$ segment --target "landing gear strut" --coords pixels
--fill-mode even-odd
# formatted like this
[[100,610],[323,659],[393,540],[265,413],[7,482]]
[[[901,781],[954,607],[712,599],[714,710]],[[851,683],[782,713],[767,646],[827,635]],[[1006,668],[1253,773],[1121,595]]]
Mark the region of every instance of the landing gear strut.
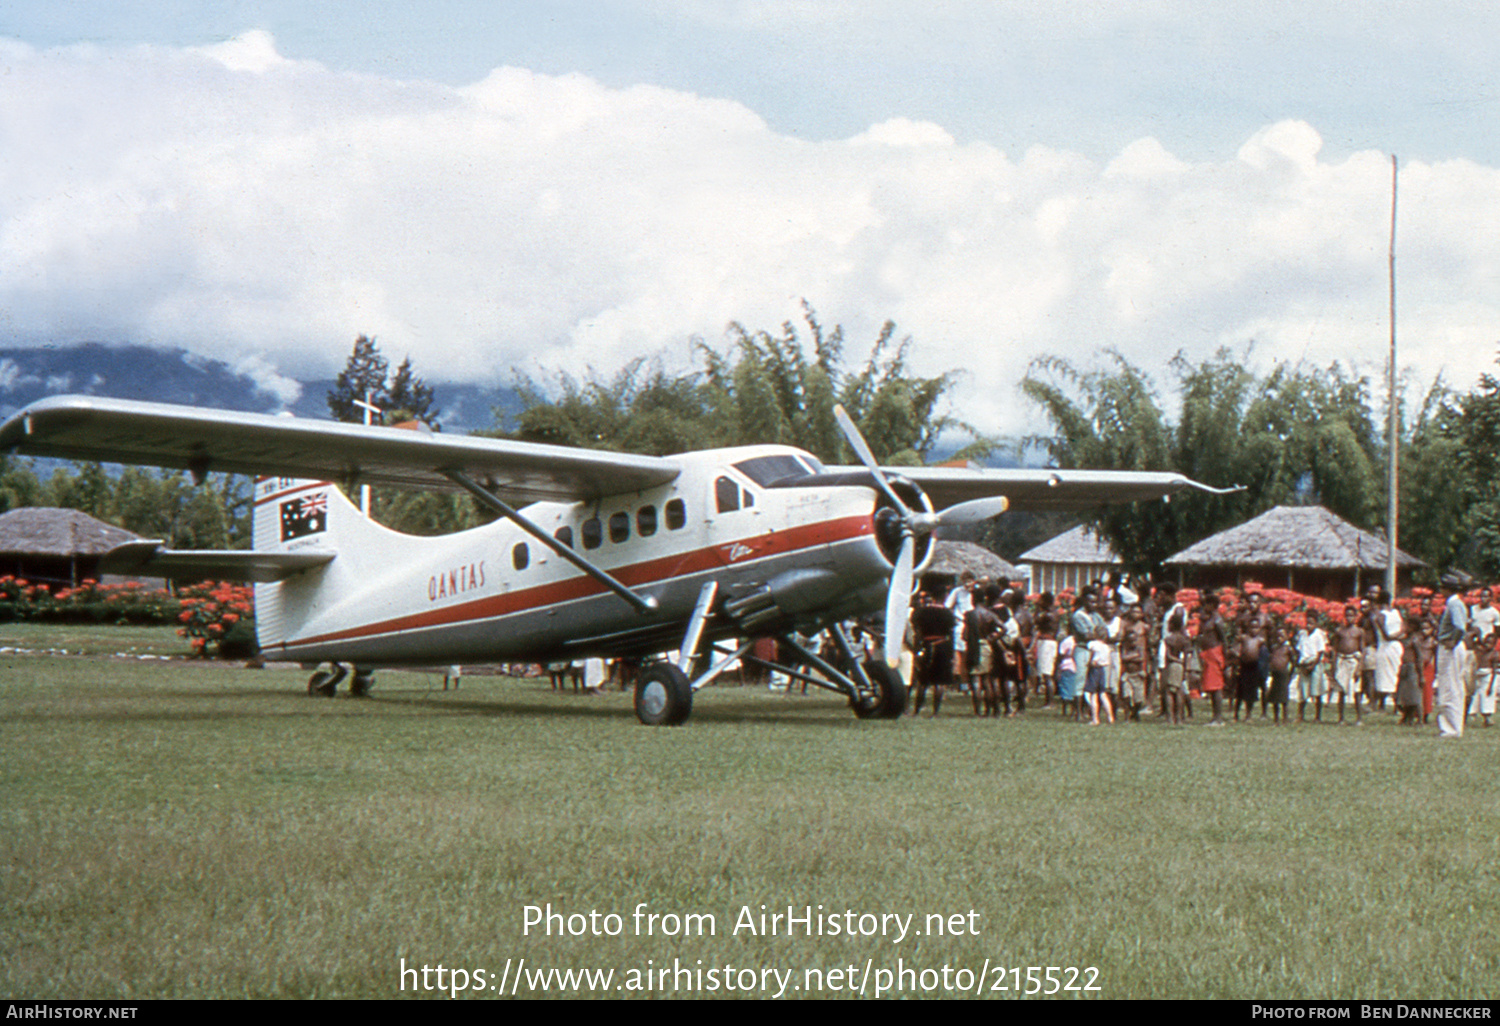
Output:
[[[689,694],[711,682],[735,658],[781,673],[792,679],[846,696],[856,716],[862,719],[897,719],[905,712],[907,705],[907,688],[899,673],[878,659],[860,659],[840,623],[828,628],[839,651],[837,666],[805,647],[791,634],[776,637],[781,646],[795,654],[797,665],[785,665],[756,657],[749,653],[753,643],[747,642],[736,651],[727,654],[689,684]],[[807,667],[816,670],[818,675],[807,672]],[[636,710],[640,713],[639,690]]]
[[348,674],[348,668],[341,664],[335,663],[329,669],[316,671],[310,679],[308,685],[308,695],[314,697],[326,697],[330,698],[334,696],[338,685]]

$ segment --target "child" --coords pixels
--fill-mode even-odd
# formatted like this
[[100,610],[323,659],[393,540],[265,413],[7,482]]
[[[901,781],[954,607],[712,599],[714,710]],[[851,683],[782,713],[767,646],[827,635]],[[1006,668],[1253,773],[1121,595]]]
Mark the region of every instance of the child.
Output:
[[1270,684],[1265,697],[1271,707],[1273,726],[1282,724],[1286,720],[1289,697],[1289,683],[1294,660],[1292,647],[1288,642],[1288,633],[1284,625],[1271,626],[1269,638],[1268,667]]
[[[1068,632],[1058,641],[1057,664],[1056,672],[1059,682],[1075,678],[1077,665],[1076,639]],[[1068,717],[1071,712],[1076,719],[1077,709],[1077,699],[1071,696],[1064,696],[1060,685],[1059,692],[1064,717]]]
[[1113,650],[1108,640],[1108,629],[1102,625],[1094,629],[1092,638],[1088,645],[1088,673],[1084,690],[1091,714],[1090,725],[1099,725],[1101,704],[1110,724],[1114,723],[1112,707],[1107,689],[1107,678]]
[[1415,641],[1420,635],[1420,626],[1412,615],[1406,615],[1404,624],[1405,638],[1399,666],[1396,703],[1402,725],[1418,726],[1423,722],[1421,670],[1423,659],[1421,647]]
[[1191,640],[1185,630],[1183,613],[1179,612],[1173,615],[1168,625],[1168,632],[1164,638],[1165,658],[1163,688],[1170,724],[1177,725],[1184,723],[1184,707],[1187,695],[1186,662],[1192,650]]
[[1495,712],[1497,688],[1497,663],[1496,640],[1500,635],[1491,635],[1487,638],[1476,635],[1476,660],[1475,689],[1468,712],[1480,714],[1484,727],[1490,727]]
[[1327,637],[1320,620],[1311,620],[1309,626],[1299,632],[1296,643],[1297,663],[1295,673],[1297,696],[1299,707],[1299,723],[1305,722],[1305,713],[1308,700],[1314,701],[1315,721],[1320,722],[1324,696],[1328,692],[1324,665],[1327,652]]

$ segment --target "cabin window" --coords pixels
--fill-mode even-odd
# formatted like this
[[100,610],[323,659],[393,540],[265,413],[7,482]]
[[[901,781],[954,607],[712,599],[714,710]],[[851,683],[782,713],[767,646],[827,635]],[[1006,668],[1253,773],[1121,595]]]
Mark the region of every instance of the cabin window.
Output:
[[715,498],[718,512],[723,513],[740,509],[739,489],[733,480],[727,477],[719,477],[715,483]]
[[529,564],[529,549],[526,543],[518,543],[513,547],[512,554],[512,560],[514,568],[518,571],[525,570]]
[[737,463],[733,466],[743,473],[753,482],[762,486],[772,486],[778,482],[787,481],[809,476],[809,471],[805,463],[791,455],[773,455],[752,458]]
[[573,532],[571,526],[561,526],[554,533],[554,537],[562,544],[570,549],[574,547],[574,541]]
[[643,537],[648,537],[657,532],[657,511],[654,506],[648,505],[640,509],[637,513],[636,521],[638,534]]
[[752,508],[755,504],[755,498],[753,493],[748,489],[742,489],[742,503],[744,508]]
[[603,536],[603,526],[601,520],[597,517],[591,517],[581,525],[582,542],[585,549],[590,550],[598,548],[602,544]]
[[686,510],[684,501],[678,497],[668,501],[665,506],[665,514],[666,524],[669,530],[676,530],[681,529],[685,526],[687,518]]
[[630,535],[630,514],[622,511],[611,515],[609,522],[609,533],[611,541],[618,544],[627,541]]

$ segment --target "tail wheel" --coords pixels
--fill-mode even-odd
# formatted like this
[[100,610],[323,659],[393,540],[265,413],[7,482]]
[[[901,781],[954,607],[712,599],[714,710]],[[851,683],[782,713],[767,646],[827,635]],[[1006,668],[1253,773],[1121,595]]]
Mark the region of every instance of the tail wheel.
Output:
[[334,664],[327,670],[321,670],[313,674],[308,683],[308,695],[315,697],[333,697],[339,684],[347,674],[347,668],[339,664]]
[[648,725],[678,725],[687,720],[691,712],[693,693],[687,675],[674,664],[659,662],[643,669],[637,679],[634,694],[635,711],[641,722]]
[[890,667],[882,660],[867,660],[863,667],[866,675],[874,686],[873,694],[859,696],[851,701],[856,716],[862,719],[898,719],[906,711],[908,694],[906,686],[898,671]]

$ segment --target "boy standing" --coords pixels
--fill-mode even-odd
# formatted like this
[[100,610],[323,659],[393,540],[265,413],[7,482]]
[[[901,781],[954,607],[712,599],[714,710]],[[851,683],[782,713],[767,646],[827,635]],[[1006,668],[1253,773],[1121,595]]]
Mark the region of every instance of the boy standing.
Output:
[[1320,722],[1323,699],[1328,690],[1323,666],[1327,651],[1327,638],[1320,620],[1313,620],[1311,626],[1299,633],[1297,641],[1296,685],[1299,705],[1299,722],[1305,722],[1305,706],[1311,699],[1315,705],[1315,721]]
[[1360,621],[1360,609],[1351,603],[1345,607],[1344,623],[1337,628],[1334,635],[1334,688],[1339,694],[1339,722],[1343,724],[1345,717],[1345,702],[1348,697],[1353,696],[1356,725],[1362,725],[1362,714],[1360,700],[1363,682],[1364,650],[1365,631]]

